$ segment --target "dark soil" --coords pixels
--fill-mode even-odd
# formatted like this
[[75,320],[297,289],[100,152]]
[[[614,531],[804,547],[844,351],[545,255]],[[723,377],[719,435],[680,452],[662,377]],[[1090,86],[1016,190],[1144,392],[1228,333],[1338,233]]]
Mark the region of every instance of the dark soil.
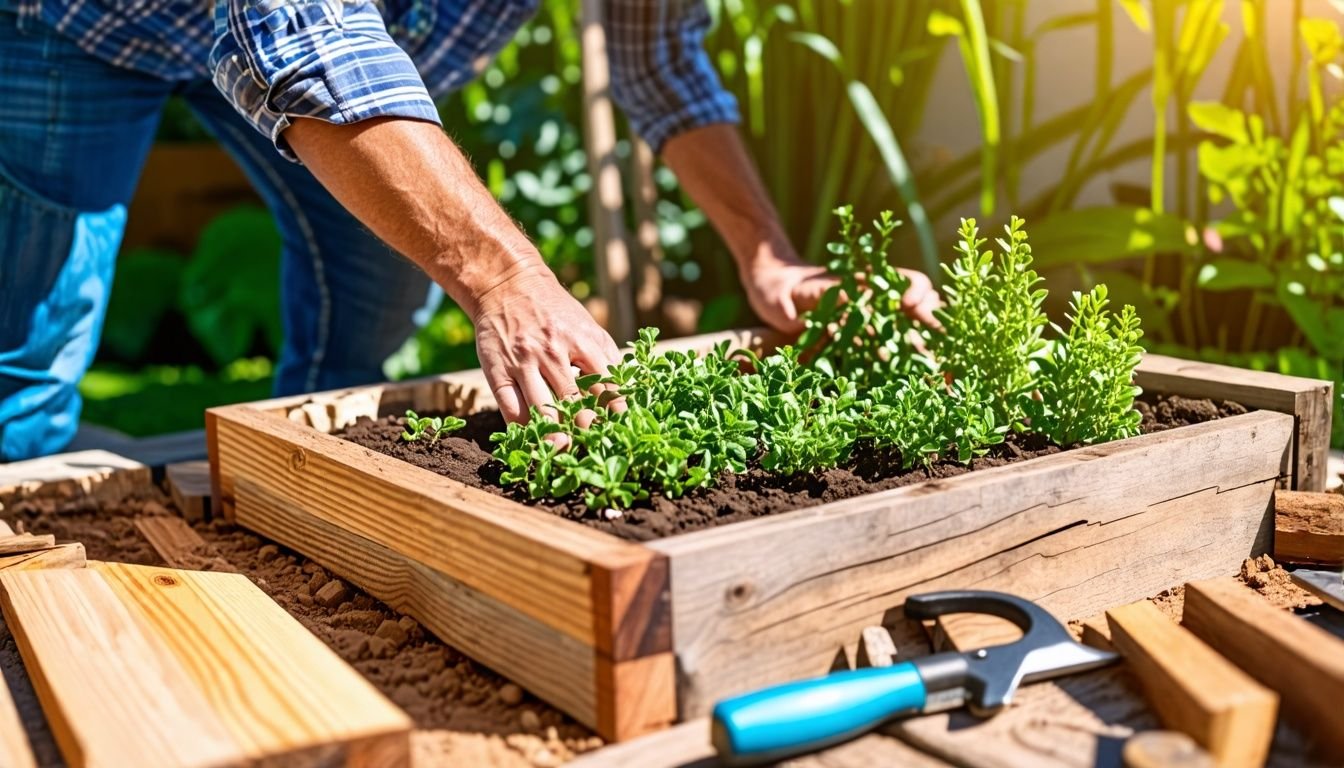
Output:
[[[407,442],[401,439],[404,419],[390,416],[375,420],[365,418],[337,434],[347,440],[478,488],[576,520],[628,540],[645,541],[824,504],[1056,453],[1064,449],[1036,436],[1011,436],[1007,442],[967,466],[943,461],[926,468],[903,470],[897,454],[859,445],[849,463],[841,468],[787,477],[752,468],[742,475],[725,474],[713,488],[697,489],[677,500],[656,496],[638,504],[613,521],[588,508],[578,496],[539,502],[529,500],[521,488],[502,488],[498,482],[504,466],[492,458],[490,435],[503,429],[503,419],[497,410],[471,415],[462,431],[431,444],[427,441]],[[1145,434],[1247,412],[1240,404],[1164,396],[1140,403]]]
[[[435,638],[410,617],[404,616],[298,554],[220,521],[193,525],[207,546],[181,565],[194,569],[242,572],[406,712],[416,723],[413,747],[416,766],[468,765],[489,768],[550,768],[603,744],[593,733]],[[134,525],[134,518],[177,514],[169,497],[153,486],[122,499],[111,501],[45,499],[13,503],[0,516],[17,530],[55,535],[58,541],[82,541],[89,559],[162,566],[166,564]],[[12,692],[41,767],[63,765],[9,631],[0,618],[0,669]]]

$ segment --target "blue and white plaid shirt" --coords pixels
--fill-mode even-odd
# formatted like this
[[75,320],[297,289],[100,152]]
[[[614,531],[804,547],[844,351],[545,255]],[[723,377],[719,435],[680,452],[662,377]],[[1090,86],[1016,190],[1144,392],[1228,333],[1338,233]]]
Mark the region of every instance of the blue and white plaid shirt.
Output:
[[[0,8],[15,8],[20,16],[46,23],[94,55],[113,64],[175,81],[209,77],[242,115],[292,159],[280,135],[295,116],[346,124],[389,115],[440,123],[433,100],[474,78],[479,60],[497,53],[539,6],[535,0],[217,0],[212,22],[208,0],[0,0]],[[657,150],[670,138],[694,127],[739,120],[735,99],[723,89],[702,44],[710,19],[704,0],[604,0],[614,100],[624,109],[634,129]]]

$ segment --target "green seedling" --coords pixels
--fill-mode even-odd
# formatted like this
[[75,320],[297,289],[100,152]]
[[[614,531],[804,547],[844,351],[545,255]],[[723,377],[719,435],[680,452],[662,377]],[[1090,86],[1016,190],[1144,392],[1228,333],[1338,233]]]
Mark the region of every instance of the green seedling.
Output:
[[442,435],[456,431],[464,427],[467,423],[463,419],[451,416],[443,417],[420,417],[412,410],[407,410],[406,415],[406,427],[401,436],[405,442],[416,442],[428,436],[430,445],[434,445]]

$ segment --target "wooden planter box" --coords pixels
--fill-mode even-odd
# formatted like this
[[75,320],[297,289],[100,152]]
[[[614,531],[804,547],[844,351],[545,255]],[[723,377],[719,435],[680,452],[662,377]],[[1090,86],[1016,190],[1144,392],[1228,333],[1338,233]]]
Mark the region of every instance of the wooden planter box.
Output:
[[[213,409],[206,415],[216,507],[240,524],[309,556],[420,622],[444,639],[611,739],[624,739],[708,712],[715,700],[759,685],[824,673],[843,647],[852,654],[863,626],[898,623],[905,594],[949,587],[1001,589],[1038,600],[1061,619],[1080,618],[1187,581],[1233,573],[1246,556],[1268,551],[1272,529],[1271,494],[1280,482],[1304,489],[1323,488],[1332,384],[1149,356],[1138,377],[1145,390],[1235,400],[1261,411],[643,544],[632,543],[445,478],[327,434],[359,417],[416,411],[469,413],[494,406],[478,370],[418,381]],[[676,346],[706,348],[725,338],[747,348],[769,344],[750,331],[680,340]]]

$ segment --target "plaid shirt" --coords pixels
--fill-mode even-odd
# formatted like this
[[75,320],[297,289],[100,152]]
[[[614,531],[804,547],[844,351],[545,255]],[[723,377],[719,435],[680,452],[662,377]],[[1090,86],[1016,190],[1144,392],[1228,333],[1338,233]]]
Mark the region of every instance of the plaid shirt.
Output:
[[[113,64],[174,81],[208,77],[248,121],[275,142],[280,152],[293,159],[280,134],[295,117],[312,117],[343,125],[385,115],[440,122],[433,100],[475,77],[478,61],[499,52],[537,8],[537,0],[216,0],[213,22],[205,8],[211,0],[0,0],[0,9],[17,10],[21,22],[37,19],[77,42],[86,51]],[[703,0],[604,0],[614,100],[624,109],[634,129],[656,149],[676,134],[708,124],[739,121],[736,101],[722,87],[702,44],[711,19]]]

